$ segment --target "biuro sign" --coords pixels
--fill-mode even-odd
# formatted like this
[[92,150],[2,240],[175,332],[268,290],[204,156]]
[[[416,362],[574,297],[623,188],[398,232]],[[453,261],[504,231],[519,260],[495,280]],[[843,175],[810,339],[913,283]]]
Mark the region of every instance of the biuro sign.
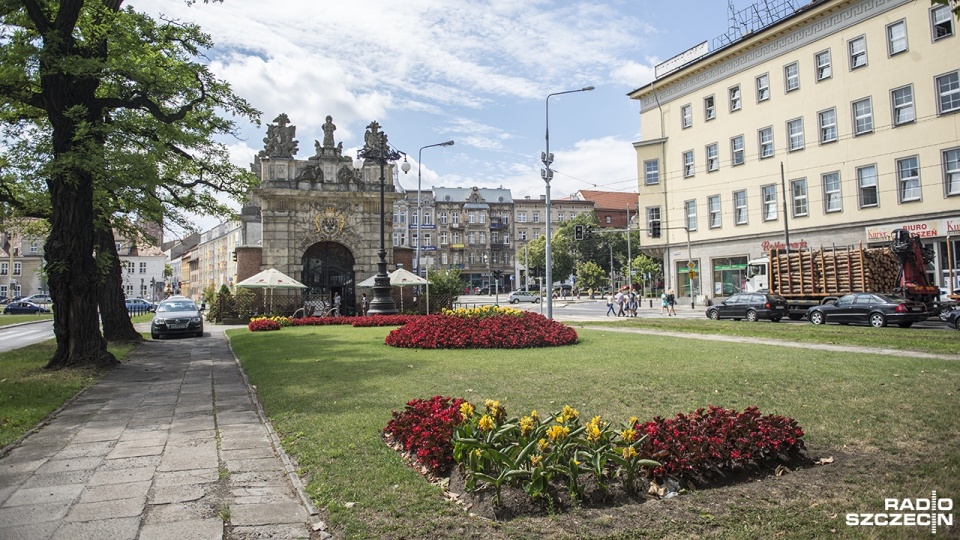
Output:
[[922,238],[929,238],[941,236],[945,225],[944,221],[939,220],[937,221],[930,221],[912,222],[872,227],[866,229],[867,242],[891,241],[892,237],[892,231],[898,229],[904,229],[912,235]]

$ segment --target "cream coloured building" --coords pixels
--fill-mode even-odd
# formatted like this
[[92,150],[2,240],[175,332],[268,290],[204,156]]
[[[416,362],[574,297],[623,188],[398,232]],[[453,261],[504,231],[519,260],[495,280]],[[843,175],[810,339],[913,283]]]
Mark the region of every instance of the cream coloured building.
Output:
[[[642,139],[636,143],[640,208],[645,222],[644,251],[664,258],[667,284],[683,296],[700,292],[706,297],[726,296],[740,288],[745,263],[788,239],[792,246],[883,244],[891,230],[902,226],[922,235],[938,256],[928,269],[936,284],[945,285],[948,278],[948,237],[956,268],[960,234],[960,64],[956,21],[945,6],[931,7],[930,2],[897,0],[818,0],[802,5],[778,20],[710,51],[705,43],[659,66],[656,80],[628,94],[640,103]],[[688,266],[697,272],[689,279]]]

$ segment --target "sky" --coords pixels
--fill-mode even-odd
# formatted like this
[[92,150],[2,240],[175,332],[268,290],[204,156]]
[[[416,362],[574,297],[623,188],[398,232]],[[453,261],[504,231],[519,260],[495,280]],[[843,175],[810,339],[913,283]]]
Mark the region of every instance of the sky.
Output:
[[[551,196],[554,200],[584,189],[637,192],[637,164],[632,143],[641,139],[639,105],[625,94],[652,81],[654,65],[727,31],[727,3],[720,0],[691,0],[679,3],[650,0],[405,0],[398,2],[379,0],[226,0],[222,3],[188,5],[184,0],[129,0],[124,4],[149,15],[198,24],[216,44],[206,54],[211,70],[262,113],[260,127],[240,119],[241,139],[224,140],[235,164],[247,167],[262,147],[267,124],[284,112],[296,127],[299,160],[312,156],[314,140],[323,140],[322,125],[329,114],[337,127],[334,141],[343,143],[344,153],[354,155],[369,122],[377,120],[395,148],[407,154],[413,170],[398,180],[404,189],[417,190],[419,153],[421,188],[442,187],[509,188],[515,199],[540,197],[545,192],[540,155],[545,148],[547,94],[593,86],[596,90],[549,97],[549,146],[555,157]],[[204,231],[217,224],[217,218],[198,218],[197,228]],[[420,148],[454,139],[452,147]],[[735,0],[737,10],[750,6],[751,0]]]

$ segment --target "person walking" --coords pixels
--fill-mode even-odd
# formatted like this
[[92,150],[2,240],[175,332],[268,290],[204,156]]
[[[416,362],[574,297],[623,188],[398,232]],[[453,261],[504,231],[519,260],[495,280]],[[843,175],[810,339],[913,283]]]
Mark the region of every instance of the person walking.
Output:
[[629,293],[629,313],[631,317],[637,317],[638,300],[638,296],[632,288]]
[[614,309],[615,301],[615,295],[611,292],[607,298],[607,303],[608,309],[606,315],[608,317],[612,312],[616,317],[616,313]]
[[660,315],[664,315],[664,310],[666,309],[669,316],[669,309],[668,294],[665,290],[661,295],[661,300]]
[[342,299],[340,293],[336,292],[333,301],[334,306],[333,311],[335,317],[340,317],[340,311]]
[[626,300],[627,300],[626,295],[624,295],[622,291],[617,293],[616,299],[618,307],[617,317],[626,316],[624,309]]
[[668,307],[668,315],[677,316],[675,309],[676,299],[673,289],[669,289],[667,297]]
[[366,293],[362,293],[361,304],[361,312],[362,316],[366,316],[368,307],[368,299]]

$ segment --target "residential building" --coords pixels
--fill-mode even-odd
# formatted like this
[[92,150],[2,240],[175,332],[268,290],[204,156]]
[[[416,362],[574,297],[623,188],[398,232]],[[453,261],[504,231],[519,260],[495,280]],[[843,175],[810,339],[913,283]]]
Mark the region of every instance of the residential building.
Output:
[[0,231],[0,298],[11,298],[49,292],[43,271],[43,239],[24,234],[12,227],[4,231]]
[[[765,255],[770,248],[780,246],[805,247],[887,244],[891,230],[901,227],[921,235],[937,256],[928,269],[935,283],[942,285],[948,272],[948,238],[954,255],[960,247],[960,113],[960,62],[956,23],[947,6],[904,0],[816,0],[742,34],[724,35],[710,51],[706,42],[657,67],[657,79],[628,95],[640,103],[642,138],[636,144],[639,198],[646,235],[641,250],[664,259],[667,284],[683,295],[721,296],[740,289],[747,260]],[[768,0],[767,7],[790,7],[788,0]]]
[[636,193],[599,191],[595,190],[579,190],[568,199],[592,202],[592,209],[596,214],[600,227],[622,229],[626,228],[627,220],[637,212],[638,204],[638,197]]

